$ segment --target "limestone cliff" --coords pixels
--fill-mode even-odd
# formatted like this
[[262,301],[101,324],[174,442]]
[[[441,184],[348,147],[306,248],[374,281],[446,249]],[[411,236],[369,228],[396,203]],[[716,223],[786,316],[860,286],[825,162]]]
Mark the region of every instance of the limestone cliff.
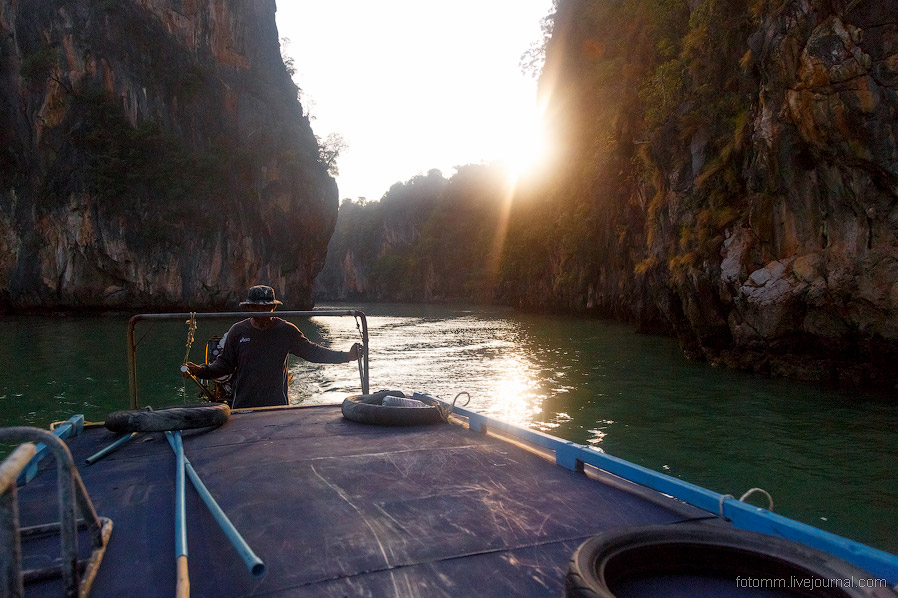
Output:
[[427,239],[431,236],[428,224],[443,201],[449,183],[439,170],[433,169],[425,175],[418,175],[403,183],[395,183],[379,201],[358,204],[346,199],[340,206],[336,228],[328,246],[328,253],[324,267],[315,282],[315,297],[322,300],[355,301],[428,301],[433,299],[435,284],[429,252],[420,245],[422,232]]
[[499,164],[470,164],[456,167],[456,172],[447,181],[437,169],[403,183],[395,183],[379,202],[358,204],[345,200],[339,211],[337,226],[329,247],[327,261],[315,285],[316,297],[323,299],[407,302],[460,302],[487,303],[493,301],[500,281],[500,262],[511,189],[507,170]]
[[549,203],[562,217],[536,210],[518,215],[519,223],[545,217],[573,232],[566,240],[549,242],[548,259],[516,269],[509,299],[521,305],[594,309],[674,332],[689,355],[756,371],[852,383],[898,383],[898,133],[898,25],[892,0],[666,0],[662,2],[560,0],[542,86],[556,130],[564,135],[569,153]]
[[269,282],[293,309],[311,306],[311,283],[321,268],[337,212],[337,186],[319,161],[319,148],[280,55],[273,0],[0,0],[0,308],[232,308],[250,284]]

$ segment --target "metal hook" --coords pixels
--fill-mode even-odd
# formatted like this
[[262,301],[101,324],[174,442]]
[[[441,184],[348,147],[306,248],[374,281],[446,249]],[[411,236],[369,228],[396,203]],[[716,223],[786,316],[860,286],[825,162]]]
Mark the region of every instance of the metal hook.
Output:
[[458,399],[461,395],[466,395],[467,399],[466,402],[462,405],[463,407],[468,405],[470,401],[471,397],[469,393],[465,391],[461,391],[463,392],[458,393],[453,400],[451,408],[453,409],[455,408],[455,404]]
[[769,502],[767,510],[772,512],[774,508],[774,505],[772,497],[769,492],[761,488],[755,487],[750,489],[742,495],[738,500],[744,503],[746,498],[755,493],[760,493],[766,496]]

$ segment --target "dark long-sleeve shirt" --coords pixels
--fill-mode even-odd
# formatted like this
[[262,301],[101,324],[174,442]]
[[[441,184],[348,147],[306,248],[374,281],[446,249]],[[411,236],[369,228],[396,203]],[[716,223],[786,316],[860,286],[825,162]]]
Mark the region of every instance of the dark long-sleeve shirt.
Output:
[[291,353],[310,362],[321,363],[345,363],[349,361],[348,353],[331,350],[308,340],[296,326],[280,318],[273,317],[273,322],[268,328],[261,330],[253,326],[249,318],[233,325],[227,334],[222,352],[214,362],[203,366],[203,370],[198,377],[203,378],[215,378],[234,373],[232,385],[234,393],[233,408],[240,408],[288,404],[287,393],[287,355]]

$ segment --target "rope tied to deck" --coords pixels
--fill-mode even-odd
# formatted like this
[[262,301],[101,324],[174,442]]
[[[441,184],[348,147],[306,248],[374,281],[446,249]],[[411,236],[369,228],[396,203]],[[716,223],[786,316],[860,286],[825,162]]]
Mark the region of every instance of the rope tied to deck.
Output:
[[[749,496],[756,493],[760,493],[766,496],[768,500],[768,505],[767,510],[773,513],[774,507],[774,502],[770,493],[763,489],[758,487],[753,487],[744,493],[738,500],[744,503]],[[728,494],[720,495],[719,504],[719,514],[722,518],[726,519],[724,512],[724,503],[726,499],[735,499],[734,495]]]
[[359,336],[361,342],[359,345],[360,349],[357,353],[357,359],[359,372],[361,381],[365,380],[364,379],[363,367],[364,347],[364,336],[362,332],[359,319],[357,315],[353,313],[353,316]]
[[442,406],[439,406],[439,411],[442,418],[447,424],[449,421],[449,417],[454,409],[455,408],[455,404],[459,397],[463,395],[467,396],[465,403],[461,406],[467,406],[470,402],[471,398],[470,394],[466,391],[460,391],[454,398],[450,406],[446,407]]
[[774,503],[771,494],[765,490],[761,488],[757,487],[753,487],[744,493],[739,499],[740,502],[745,502],[746,498],[755,493],[760,493],[766,496],[768,500],[768,505],[767,510],[772,512],[774,509]]

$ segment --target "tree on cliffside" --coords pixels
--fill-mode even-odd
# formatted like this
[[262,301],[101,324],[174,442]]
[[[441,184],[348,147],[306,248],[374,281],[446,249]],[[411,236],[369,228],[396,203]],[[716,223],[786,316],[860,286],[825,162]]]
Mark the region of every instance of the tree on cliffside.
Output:
[[322,141],[316,134],[315,138],[319,146],[319,161],[327,170],[330,175],[335,177],[339,175],[339,170],[337,160],[342,152],[348,149],[348,145],[342,136],[338,133],[331,133]]

